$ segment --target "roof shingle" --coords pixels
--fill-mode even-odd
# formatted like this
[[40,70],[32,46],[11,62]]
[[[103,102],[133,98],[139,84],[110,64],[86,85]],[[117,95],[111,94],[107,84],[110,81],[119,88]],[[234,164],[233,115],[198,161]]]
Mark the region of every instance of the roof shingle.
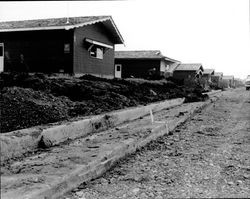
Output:
[[221,76],[222,78],[223,74],[222,72],[216,72],[215,71],[214,76]]
[[214,74],[214,69],[204,69],[203,74],[207,74],[210,75]]
[[198,63],[193,63],[189,64],[179,64],[175,70],[176,71],[196,71],[201,69],[203,72],[203,69],[202,64]]
[[160,59],[164,58],[164,57],[159,50],[147,50],[143,51],[115,51],[115,58],[124,59]]
[[100,21],[104,21],[108,19],[110,17],[108,16],[90,16],[86,17],[82,17],[62,18],[58,18],[42,19],[28,20],[18,21],[14,21],[0,22],[0,28],[1,30],[10,29],[32,28],[43,27],[51,27],[66,26],[75,25],[83,23],[92,23]]
[[40,19],[30,20],[16,21],[0,22],[0,32],[6,32],[21,31],[42,30],[67,29],[66,30],[70,29],[84,26],[102,22],[112,33],[118,43],[122,43],[124,42],[122,37],[115,24],[111,16],[86,16],[84,17],[80,17],[60,18]]
[[115,58],[118,59],[164,59],[170,61],[174,63],[175,62],[179,62],[179,61],[169,58],[163,55],[160,50],[139,50],[137,51],[115,51]]
[[234,76],[223,76],[222,79],[225,80],[233,80],[234,78]]

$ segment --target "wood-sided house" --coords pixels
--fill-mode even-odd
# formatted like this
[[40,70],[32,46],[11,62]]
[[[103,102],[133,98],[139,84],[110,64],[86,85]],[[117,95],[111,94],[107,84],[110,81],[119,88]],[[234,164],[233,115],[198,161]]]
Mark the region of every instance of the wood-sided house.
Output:
[[202,76],[203,82],[202,80],[203,86],[204,88],[208,90],[212,82],[212,77],[214,74],[215,70],[213,69],[204,69]]
[[221,85],[223,74],[222,72],[215,72],[214,75],[211,76],[211,79],[214,84],[219,87],[221,87]]
[[223,76],[222,79],[222,86],[225,88],[234,88],[235,87],[234,76]]
[[142,51],[115,51],[115,65],[116,71],[120,71],[119,75],[123,78],[135,77],[136,78],[147,78],[150,72],[151,71],[155,71],[156,75],[164,76],[170,67],[177,62],[179,63],[179,61],[169,58],[165,56],[158,50],[146,50]]
[[52,73],[66,73],[78,75],[86,74],[90,74],[102,77],[113,78],[115,74],[114,67],[114,52],[115,44],[123,44],[123,39],[114,22],[111,16],[90,16],[88,17],[58,18],[50,19],[28,20],[22,21],[0,22],[0,58],[0,70],[5,71],[20,71]]
[[235,78],[234,81],[235,83],[235,87],[238,88],[240,87],[244,87],[244,83],[242,79],[238,78]]
[[212,80],[212,76],[214,75],[215,71],[214,69],[204,69],[202,76],[202,77],[208,81],[209,82],[213,81]]
[[202,64],[198,63],[192,63],[190,64],[179,64],[175,69],[173,73],[173,79],[175,79],[181,82],[185,83],[185,81],[197,81],[202,78],[203,70],[204,70]]

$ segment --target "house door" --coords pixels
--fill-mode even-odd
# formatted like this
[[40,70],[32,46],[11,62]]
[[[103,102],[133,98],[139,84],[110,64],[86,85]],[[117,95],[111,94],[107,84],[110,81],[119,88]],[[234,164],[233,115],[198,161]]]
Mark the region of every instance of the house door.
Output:
[[122,66],[121,64],[115,64],[115,78],[121,78]]
[[2,72],[4,68],[4,44],[2,43],[0,43],[0,72]]

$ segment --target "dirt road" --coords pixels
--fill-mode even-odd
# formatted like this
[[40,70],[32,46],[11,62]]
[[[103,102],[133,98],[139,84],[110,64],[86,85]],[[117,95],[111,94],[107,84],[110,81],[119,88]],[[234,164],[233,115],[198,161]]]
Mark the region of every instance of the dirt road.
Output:
[[225,92],[219,100],[213,103],[177,129],[172,134],[164,136],[156,141],[152,142],[141,150],[123,160],[102,177],[86,184],[82,184],[79,188],[68,194],[64,198],[90,199],[101,198],[163,198],[185,198],[189,197],[198,198],[239,197],[250,198],[250,93],[242,89],[237,89],[229,92]]

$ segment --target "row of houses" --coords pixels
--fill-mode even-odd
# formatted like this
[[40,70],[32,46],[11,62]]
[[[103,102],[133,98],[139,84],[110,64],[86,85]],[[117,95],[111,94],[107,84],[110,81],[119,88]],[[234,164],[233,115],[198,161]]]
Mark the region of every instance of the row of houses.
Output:
[[159,50],[149,51],[115,51],[115,44],[124,44],[124,41],[114,21],[111,16],[91,16],[87,17],[60,18],[18,21],[0,22],[0,72],[4,71],[7,72],[13,71],[26,72],[36,72],[70,74],[76,76],[80,76],[84,74],[89,74],[101,77],[110,78],[126,78],[130,77],[143,78],[147,78],[149,74],[174,78],[178,80],[193,79],[199,79],[203,77],[208,82],[213,80],[219,84],[222,75],[217,76],[214,70],[203,69],[202,64],[196,63],[187,64],[177,60],[164,56]]
[[204,78],[205,82],[211,85],[221,88],[235,88],[236,85],[235,82],[234,76],[224,76],[222,72],[215,72],[215,70],[213,69],[204,69],[202,78]]
[[213,69],[204,69],[201,63],[180,63],[182,62],[165,56],[159,51],[115,51],[115,62],[116,72],[118,68],[119,73],[116,77],[128,78],[132,77],[139,78],[147,78],[152,71],[159,76],[163,76],[167,78],[172,78],[176,80],[182,81],[183,83],[188,82],[191,80],[198,81],[202,84],[205,89],[209,89],[210,84],[211,85],[219,87],[231,88],[235,86],[235,81],[233,76],[223,76],[223,72],[217,72]]

